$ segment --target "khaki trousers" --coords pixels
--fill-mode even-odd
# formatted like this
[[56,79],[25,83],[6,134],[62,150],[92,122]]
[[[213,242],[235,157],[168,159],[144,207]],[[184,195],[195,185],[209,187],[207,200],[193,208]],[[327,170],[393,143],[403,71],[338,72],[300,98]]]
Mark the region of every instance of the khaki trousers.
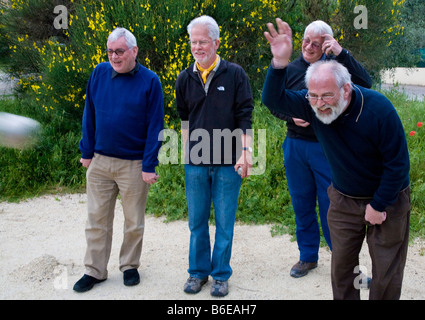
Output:
[[124,236],[119,256],[119,264],[121,272],[139,267],[143,240],[145,209],[149,186],[142,178],[142,160],[124,160],[95,154],[86,174],[87,182],[88,210],[88,216],[85,233],[86,233],[87,248],[84,260],[87,274],[98,279],[107,279],[107,266],[111,251],[113,228],[114,211],[118,193],[121,196],[124,216]]
[[328,223],[331,235],[332,249],[331,271],[333,294],[335,300],[350,299],[360,299],[359,286],[355,286],[359,279],[359,255],[365,236],[366,237],[372,264],[372,278],[369,296],[370,300],[394,300],[400,298],[404,269],[407,255],[409,235],[410,207],[410,187],[400,192],[397,201],[392,205],[386,208],[387,218],[382,225],[369,226],[364,219],[366,206],[372,199],[356,199],[341,194],[331,185],[328,190],[330,205],[328,213]]

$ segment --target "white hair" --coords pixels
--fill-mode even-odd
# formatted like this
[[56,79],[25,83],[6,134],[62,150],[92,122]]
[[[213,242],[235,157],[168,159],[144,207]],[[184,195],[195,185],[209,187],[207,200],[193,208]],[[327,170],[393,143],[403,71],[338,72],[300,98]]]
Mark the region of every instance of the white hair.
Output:
[[197,25],[204,25],[208,27],[209,31],[209,35],[212,40],[219,40],[220,34],[220,29],[217,23],[212,17],[206,15],[198,17],[192,20],[187,27],[187,29],[189,36],[191,36],[191,32],[193,27]]
[[327,60],[319,61],[312,64],[310,66],[307,70],[305,77],[305,83],[308,89],[311,78],[318,77],[323,73],[320,69],[325,66],[333,75],[336,81],[337,86],[341,88],[346,84],[350,84],[352,87],[351,75],[346,67],[334,60]]
[[137,46],[137,41],[134,35],[128,30],[124,28],[118,27],[117,26],[110,34],[108,38],[108,42],[114,42],[116,41],[122,37],[124,37],[126,41],[126,43],[129,49],[133,49],[132,48]]
[[304,33],[304,39],[309,31],[316,35],[321,35],[328,34],[332,36],[333,38],[333,31],[331,27],[328,24],[321,20],[318,20],[314,21],[307,26]]

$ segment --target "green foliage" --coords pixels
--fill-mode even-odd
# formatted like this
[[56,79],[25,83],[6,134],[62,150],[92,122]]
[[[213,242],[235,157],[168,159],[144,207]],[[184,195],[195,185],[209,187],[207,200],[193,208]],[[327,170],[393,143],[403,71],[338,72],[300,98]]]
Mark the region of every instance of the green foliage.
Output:
[[386,94],[396,108],[404,125],[409,149],[410,161],[411,200],[412,204],[411,223],[411,231],[414,236],[425,236],[425,163],[424,159],[425,153],[425,118],[424,113],[425,105],[425,101],[406,101],[406,96],[394,90]]
[[[411,35],[416,26],[409,18],[408,12],[412,10],[424,10],[425,6],[424,1],[387,0],[383,1],[367,0],[360,2],[353,0],[339,1],[340,4],[331,21],[334,31],[339,39],[340,44],[347,48],[353,53],[357,60],[362,62],[375,80],[380,80],[380,70],[403,66],[415,66],[418,61],[418,53],[415,52],[418,37]],[[362,14],[366,14],[367,24],[367,28],[358,28],[366,22],[365,19],[360,19]],[[367,10],[355,11],[355,9],[358,5],[362,5]],[[353,23],[357,18],[358,24]]]
[[[357,16],[353,9],[358,5],[358,1],[344,1],[322,0],[318,1],[226,0],[220,1],[170,0],[157,3],[147,0],[125,1],[111,0],[100,1],[48,0],[13,0],[1,4],[0,42],[8,44],[8,48],[2,49],[11,53],[9,61],[10,72],[20,77],[20,88],[35,98],[46,112],[64,112],[70,121],[80,121],[84,104],[85,85],[92,70],[100,62],[108,60],[105,52],[107,35],[117,26],[125,27],[134,33],[139,44],[139,61],[159,75],[163,86],[166,111],[166,123],[171,127],[177,118],[174,100],[174,86],[178,73],[192,62],[186,27],[192,18],[205,14],[213,16],[221,26],[221,45],[218,52],[223,58],[237,63],[243,66],[250,78],[255,97],[259,98],[266,71],[270,62],[270,50],[263,36],[267,22],[273,22],[278,15],[292,26],[294,38],[294,56],[298,56],[305,26],[313,20],[320,19],[327,21],[333,26],[336,38],[353,53],[356,58],[365,64],[370,72],[378,79],[380,70],[402,63],[407,66],[418,62],[418,53],[400,50],[406,48],[419,49],[412,46],[418,38],[418,32],[409,27],[421,27],[417,19],[409,19],[411,12],[423,12],[424,4],[417,0],[403,1],[377,1],[367,0],[362,3],[368,10],[368,29],[356,29],[354,22]],[[69,29],[57,30],[52,27],[55,16],[53,9],[58,4],[65,5],[69,12]]]
[[0,99],[0,111],[17,114],[33,118],[42,124],[43,130],[40,140],[34,148],[21,150],[17,150],[0,146],[0,201],[8,200],[12,201],[34,196],[49,192],[57,192],[63,189],[70,190],[81,190],[85,182],[85,173],[79,162],[78,143],[80,139],[80,130],[69,131],[65,125],[64,118],[57,116],[53,119],[47,114],[39,110],[38,105],[28,100]]
[[[143,64],[157,73],[162,83],[166,109],[166,123],[173,122],[177,117],[174,99],[174,85],[180,71],[188,67],[193,60],[188,43],[187,25],[194,17],[206,14],[215,17],[221,28],[221,45],[218,53],[225,59],[238,63],[243,66],[250,78],[254,93],[258,98],[266,70],[270,62],[270,51],[263,35],[267,22],[273,21],[277,15],[281,15],[294,27],[296,46],[300,47],[300,33],[303,29],[301,7],[296,1],[248,0],[200,1],[194,0],[168,1],[157,3],[147,0],[126,2],[114,0],[96,1],[72,1],[65,3],[70,12],[68,29],[59,32],[31,32],[26,28],[18,28],[17,17],[31,22],[38,17],[40,24],[38,28],[32,23],[33,29],[45,29],[47,21],[53,22],[52,11],[58,0],[42,0],[43,10],[39,10],[40,5],[31,0],[13,0],[10,5],[4,5],[2,17],[7,23],[4,30],[10,43],[9,48],[11,52],[11,72],[20,77],[20,86],[23,91],[34,96],[44,110],[48,112],[64,111],[74,121],[80,121],[84,102],[85,87],[90,73],[99,62],[107,61],[107,56],[104,52],[108,35],[117,26],[124,27],[132,31],[138,40],[139,52],[138,60]],[[30,11],[39,12],[33,17],[27,17]]]
[[64,36],[62,30],[56,30],[53,25],[54,17],[53,8],[58,5],[64,5],[71,9],[71,1],[67,0],[40,0],[36,1],[26,0],[17,0],[19,1],[0,2],[0,43],[6,45],[0,49],[0,53],[8,53],[12,55],[12,59],[8,59],[9,71],[12,75],[19,76],[25,73],[41,73],[42,67],[40,57],[34,47],[34,43],[40,43],[55,37],[59,41],[63,40]]

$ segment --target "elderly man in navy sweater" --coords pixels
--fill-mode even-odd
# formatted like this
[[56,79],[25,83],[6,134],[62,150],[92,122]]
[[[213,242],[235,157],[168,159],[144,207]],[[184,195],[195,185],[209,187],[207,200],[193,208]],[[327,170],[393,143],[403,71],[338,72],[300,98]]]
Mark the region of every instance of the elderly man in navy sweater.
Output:
[[158,153],[161,146],[159,135],[163,127],[164,113],[162,87],[156,74],[138,63],[136,59],[138,51],[137,43],[133,34],[124,28],[117,28],[108,36],[107,49],[109,62],[100,63],[92,73],[87,86],[85,108],[83,118],[83,135],[80,145],[82,156],[80,161],[87,171],[88,218],[86,228],[87,251],[84,260],[86,271],[84,275],[74,286],[74,290],[78,292],[88,291],[97,283],[107,279],[107,266],[111,249],[114,211],[117,194],[121,196],[125,221],[123,242],[121,247],[119,263],[124,279],[124,284],[129,286],[138,284],[140,280],[138,271],[143,241],[145,209],[149,186],[157,181],[158,177],[154,170],[158,163]]
[[263,95],[263,102],[271,110],[308,121],[312,126],[329,162],[332,176],[332,184],[328,190],[330,202],[328,221],[333,249],[331,272],[334,299],[359,299],[359,277],[355,275],[359,270],[359,253],[366,235],[372,263],[372,280],[369,299],[400,299],[403,273],[407,255],[410,213],[409,158],[404,129],[396,111],[389,100],[377,92],[352,84],[350,75],[347,69],[336,61],[316,62],[307,71],[306,78],[307,90],[292,91],[285,88],[289,59],[292,53],[292,33],[289,25],[277,18],[278,32],[270,22],[265,35],[271,46],[273,58],[264,86]]
[[[291,277],[299,278],[308,274],[309,270],[316,268],[319,257],[320,237],[320,230],[316,210],[317,206],[323,235],[331,251],[332,247],[327,220],[327,214],[329,206],[329,201],[327,190],[331,182],[331,172],[326,158],[310,123],[301,119],[291,117],[275,112],[271,113],[277,117],[287,122],[287,133],[283,144],[284,164],[286,171],[287,182],[295,215],[297,244],[300,252],[299,261],[291,268],[290,273]],[[302,45],[302,53],[300,57],[294,60],[288,65],[288,69],[285,87],[292,90],[306,89],[304,78],[307,70],[310,65],[318,61],[329,60],[335,60],[345,66],[352,76],[353,83],[370,89],[372,81],[367,71],[346,49],[342,48],[334,38],[332,29],[325,21],[317,20],[309,24],[305,30]]]

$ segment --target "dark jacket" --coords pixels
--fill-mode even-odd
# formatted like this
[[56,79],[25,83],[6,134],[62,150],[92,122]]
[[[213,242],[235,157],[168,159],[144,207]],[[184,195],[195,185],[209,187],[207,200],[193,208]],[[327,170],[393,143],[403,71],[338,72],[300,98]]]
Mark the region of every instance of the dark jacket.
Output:
[[[182,121],[188,121],[189,137],[189,155],[193,149],[197,157],[190,157],[189,163],[199,165],[234,165],[241,154],[236,154],[237,149],[236,145],[240,145],[240,135],[251,129],[252,121],[253,99],[248,77],[242,68],[238,65],[221,59],[219,66],[209,85],[208,92],[204,91],[204,86],[200,79],[199,74],[194,72],[193,64],[179,74],[176,84],[176,99],[178,112]],[[234,134],[231,142],[232,152],[225,148],[227,142],[219,136],[226,132]],[[221,140],[221,148],[217,148],[218,142],[214,138]],[[194,159],[203,159],[200,163]],[[214,151],[214,144],[217,149]]]

